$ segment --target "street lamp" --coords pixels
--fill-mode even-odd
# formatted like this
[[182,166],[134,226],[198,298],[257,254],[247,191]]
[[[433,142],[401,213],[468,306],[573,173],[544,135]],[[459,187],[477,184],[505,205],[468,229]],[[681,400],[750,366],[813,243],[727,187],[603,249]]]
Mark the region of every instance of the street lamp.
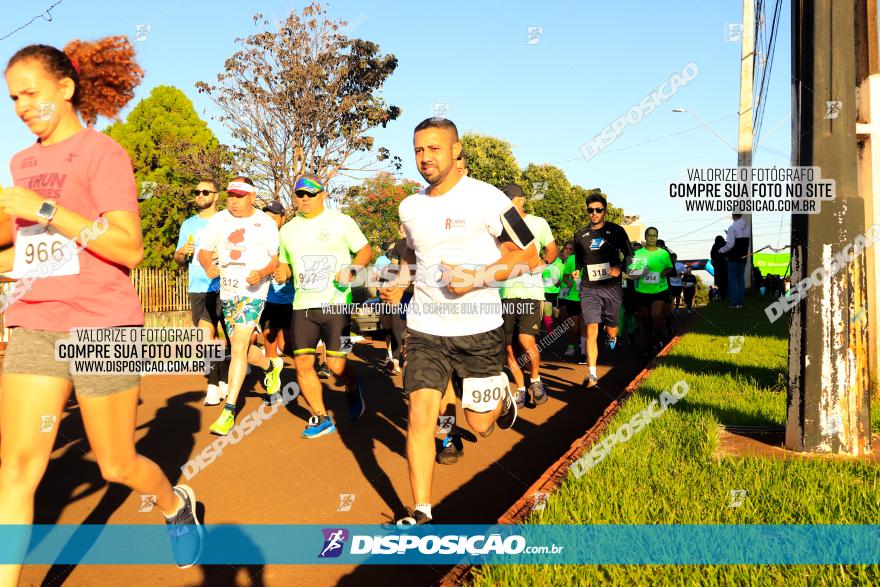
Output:
[[725,143],[729,146],[735,151],[739,152],[738,148],[732,144],[716,131],[706,122],[694,112],[690,110],[683,108],[674,108],[671,112],[680,113],[688,113],[695,117],[701,124],[703,126],[709,130]]

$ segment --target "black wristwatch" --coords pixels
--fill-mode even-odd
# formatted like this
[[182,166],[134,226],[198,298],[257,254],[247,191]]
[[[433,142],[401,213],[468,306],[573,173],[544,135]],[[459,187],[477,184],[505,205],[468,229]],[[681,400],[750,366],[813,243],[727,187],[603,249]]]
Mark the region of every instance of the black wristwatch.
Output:
[[44,221],[47,226],[53,219],[57,209],[55,203],[49,200],[44,200],[37,213],[38,218]]

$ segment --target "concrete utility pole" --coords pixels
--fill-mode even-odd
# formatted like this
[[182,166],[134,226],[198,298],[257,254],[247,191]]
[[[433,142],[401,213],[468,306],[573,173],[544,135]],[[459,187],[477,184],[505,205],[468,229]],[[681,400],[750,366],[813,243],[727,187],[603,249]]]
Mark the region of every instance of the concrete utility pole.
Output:
[[[751,167],[752,163],[753,128],[753,87],[755,52],[755,13],[754,0],[743,0],[743,9],[741,63],[741,81],[740,94],[738,146],[738,167]],[[748,214],[744,216],[748,224],[751,235],[745,267],[745,286],[748,290],[751,286],[752,260],[751,256],[753,249],[752,216]]]
[[[855,2],[835,0],[794,0],[792,4],[793,160],[798,166],[820,166],[822,177],[836,180],[836,200],[822,202],[821,214],[792,214],[792,285],[807,278],[828,259],[865,232],[866,203],[857,191]],[[845,260],[837,273],[810,284],[810,288],[793,310],[790,326],[788,412],[785,445],[791,450],[860,455],[871,452],[869,403],[870,395],[866,320],[857,319],[867,306],[866,285],[869,268],[863,250],[848,264]]]
[[[856,6],[856,76],[858,87],[857,122],[856,127],[859,153],[858,164],[859,192],[866,201],[866,226],[880,224],[880,51],[878,47],[878,6],[875,1],[859,0]],[[869,301],[867,310],[860,319],[867,320],[869,348],[869,371],[875,378],[880,372],[880,358],[877,353],[878,317],[877,309],[880,305],[880,292],[877,287],[876,278],[880,271],[880,257],[874,246],[867,250],[867,296]]]

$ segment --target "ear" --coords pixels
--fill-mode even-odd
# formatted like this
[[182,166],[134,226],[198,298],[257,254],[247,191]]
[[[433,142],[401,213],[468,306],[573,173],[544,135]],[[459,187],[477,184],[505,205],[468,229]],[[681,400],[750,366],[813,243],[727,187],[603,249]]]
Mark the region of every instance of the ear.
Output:
[[75,82],[70,77],[65,77],[58,82],[63,96],[66,101],[71,101],[74,95],[75,91]]
[[460,141],[456,141],[453,145],[452,147],[453,151],[453,159],[454,161],[458,159],[462,151],[462,145]]

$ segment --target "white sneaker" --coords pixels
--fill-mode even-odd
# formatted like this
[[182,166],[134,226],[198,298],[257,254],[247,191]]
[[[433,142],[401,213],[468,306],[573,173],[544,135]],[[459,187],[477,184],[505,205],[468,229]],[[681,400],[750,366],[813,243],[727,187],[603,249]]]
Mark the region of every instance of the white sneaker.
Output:
[[219,384],[220,396],[223,401],[227,398],[228,394],[228,386],[227,382],[221,381],[220,380]]
[[208,384],[206,396],[204,401],[204,405],[209,405],[211,406],[220,404],[226,396],[221,397],[221,391],[218,386],[213,384]]

